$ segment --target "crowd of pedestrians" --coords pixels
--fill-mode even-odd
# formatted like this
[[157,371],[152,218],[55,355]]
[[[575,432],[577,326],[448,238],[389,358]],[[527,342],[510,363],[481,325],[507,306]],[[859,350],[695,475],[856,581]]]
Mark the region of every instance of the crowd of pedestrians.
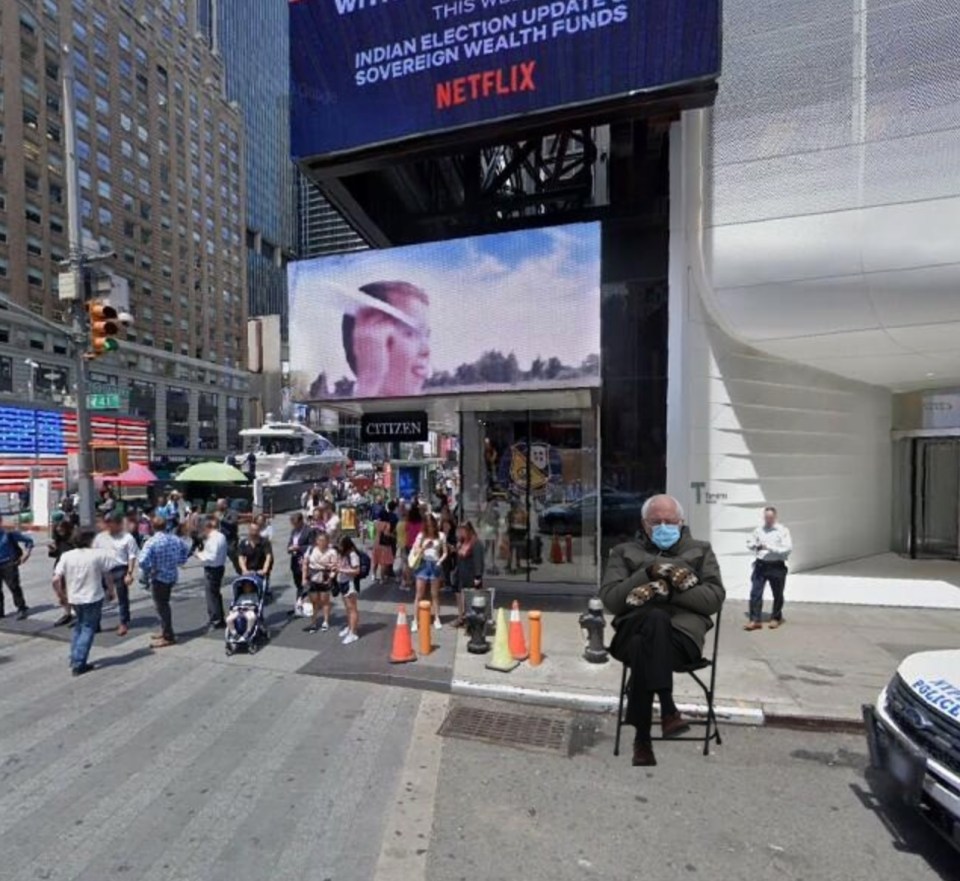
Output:
[[[99,499],[97,529],[80,529],[74,506],[68,500],[54,517],[47,550],[53,562],[53,593],[62,611],[54,626],[72,628],[70,663],[75,676],[92,670],[88,659],[96,634],[100,632],[104,602],[117,602],[117,637],[127,637],[131,626],[131,593],[137,584],[150,593],[159,626],[149,640],[153,649],[165,649],[178,644],[172,602],[183,566],[194,557],[202,566],[208,630],[221,632],[235,625],[241,613],[224,607],[223,582],[242,575],[263,588],[267,598],[277,562],[270,521],[263,514],[250,519],[242,537],[238,512],[221,498],[210,515],[202,515],[173,491],[149,509],[121,511],[108,489]],[[305,499],[306,511],[292,513],[286,553],[298,611],[307,618],[307,633],[325,633],[332,629],[337,607],[343,612],[336,623],[339,640],[346,646],[360,639],[360,589],[369,573],[375,585],[393,583],[402,590],[415,591],[416,600],[430,599],[434,628],[441,629],[440,592],[445,586],[459,595],[456,626],[463,625],[462,589],[482,584],[485,546],[470,523],[458,524],[442,496],[434,511],[418,499],[409,505],[394,500],[370,501],[348,529],[343,529],[333,500],[311,492]],[[34,549],[34,538],[0,523],[0,583],[8,589],[20,619],[29,614],[20,584],[20,568]],[[5,614],[0,587],[0,618]]]

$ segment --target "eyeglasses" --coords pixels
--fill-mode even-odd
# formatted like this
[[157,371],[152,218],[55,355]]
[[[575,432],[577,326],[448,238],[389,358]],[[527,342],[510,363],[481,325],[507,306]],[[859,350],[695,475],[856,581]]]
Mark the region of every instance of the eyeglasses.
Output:
[[682,518],[661,518],[657,520],[645,520],[644,523],[652,528],[660,525],[681,525],[683,522]]

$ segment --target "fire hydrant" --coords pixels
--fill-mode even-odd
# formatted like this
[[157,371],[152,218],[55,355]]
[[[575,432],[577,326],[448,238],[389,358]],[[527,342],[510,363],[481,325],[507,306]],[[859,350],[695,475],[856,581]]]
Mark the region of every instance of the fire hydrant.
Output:
[[486,630],[488,621],[487,606],[487,598],[483,593],[472,596],[469,612],[465,614],[465,622],[469,637],[467,648],[468,653],[477,654],[489,653],[490,645],[486,637]]
[[588,603],[588,609],[579,617],[579,624],[584,633],[586,644],[583,656],[587,662],[598,664],[609,662],[609,656],[604,644],[605,620],[603,616],[603,602],[598,598],[591,598]]

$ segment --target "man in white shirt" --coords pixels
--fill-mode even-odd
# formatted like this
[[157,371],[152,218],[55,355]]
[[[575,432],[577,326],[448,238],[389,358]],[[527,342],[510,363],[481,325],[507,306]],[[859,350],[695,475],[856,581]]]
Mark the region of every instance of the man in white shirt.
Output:
[[197,551],[196,556],[203,562],[208,619],[209,630],[222,630],[225,626],[225,621],[222,594],[222,585],[228,553],[228,540],[219,528],[219,523],[216,517],[211,516],[205,520],[203,548]]
[[73,607],[76,618],[76,623],[72,637],[70,656],[71,669],[75,677],[94,669],[88,658],[100,620],[105,593],[104,582],[107,586],[106,595],[112,597],[114,589],[110,571],[114,566],[116,558],[112,552],[93,548],[94,532],[85,529],[77,539],[77,547],[64,553],[60,558],[54,570],[53,587],[59,598]]
[[792,540],[788,528],[778,522],[777,509],[769,505],[763,512],[763,525],[754,530],[746,545],[755,555],[751,584],[751,592],[749,604],[749,621],[743,628],[748,631],[762,629],[762,615],[764,587],[769,582],[773,596],[773,607],[769,625],[770,629],[777,629],[784,623],[783,616],[784,595],[787,572],[787,560],[792,550]]
[[126,530],[123,515],[113,510],[104,516],[105,529],[97,535],[92,545],[95,549],[112,554],[115,562],[108,572],[117,596],[119,620],[117,635],[123,637],[128,633],[130,621],[129,587],[133,582],[139,548],[134,537]]

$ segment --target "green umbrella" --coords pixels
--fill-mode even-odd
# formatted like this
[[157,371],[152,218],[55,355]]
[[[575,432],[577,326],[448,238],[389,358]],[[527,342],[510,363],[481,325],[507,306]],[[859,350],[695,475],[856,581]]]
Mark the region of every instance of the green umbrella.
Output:
[[192,465],[177,475],[175,483],[245,483],[249,480],[241,471],[223,462],[209,461]]

